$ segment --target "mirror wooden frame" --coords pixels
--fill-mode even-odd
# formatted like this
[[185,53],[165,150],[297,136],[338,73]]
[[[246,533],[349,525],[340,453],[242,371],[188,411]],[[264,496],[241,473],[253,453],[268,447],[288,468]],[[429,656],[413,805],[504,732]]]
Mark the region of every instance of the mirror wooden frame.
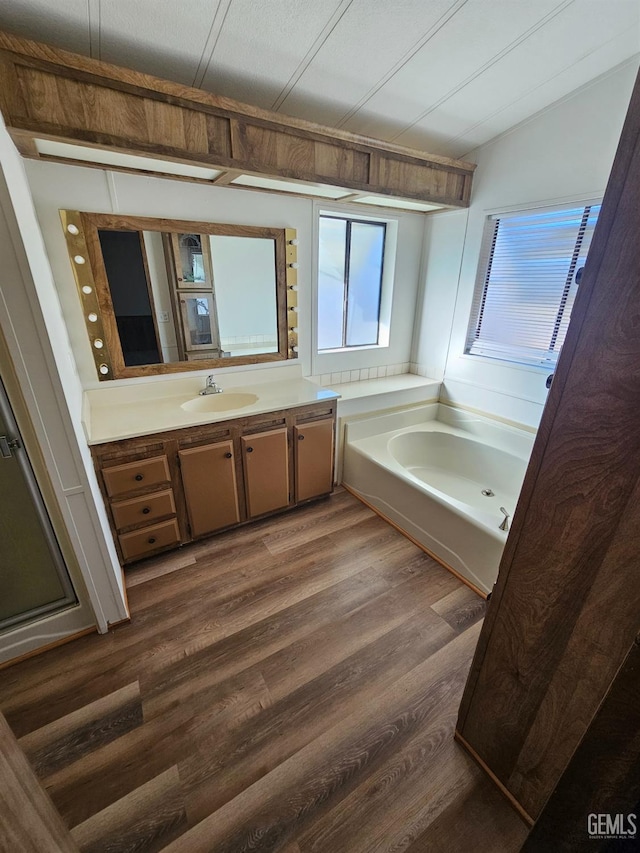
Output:
[[[79,294],[98,377],[101,381],[279,361],[297,357],[297,241],[295,229],[236,225],[195,221],[59,210],[70,260]],[[278,352],[130,366],[126,366],[98,232],[100,230],[155,231],[163,234],[182,233],[196,233],[219,236],[250,237],[274,240]]]

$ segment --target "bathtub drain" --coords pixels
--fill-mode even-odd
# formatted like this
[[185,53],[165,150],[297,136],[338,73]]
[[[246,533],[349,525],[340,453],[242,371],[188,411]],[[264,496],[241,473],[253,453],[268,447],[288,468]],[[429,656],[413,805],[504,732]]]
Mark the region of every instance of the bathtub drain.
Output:
[[494,492],[489,488],[487,488],[482,490],[481,494],[487,497],[494,497]]

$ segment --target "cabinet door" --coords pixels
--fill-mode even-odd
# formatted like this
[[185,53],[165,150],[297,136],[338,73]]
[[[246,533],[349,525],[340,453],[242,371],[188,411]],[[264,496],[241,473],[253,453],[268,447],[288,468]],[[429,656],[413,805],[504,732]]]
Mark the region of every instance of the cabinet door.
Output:
[[248,511],[250,517],[254,517],[270,511],[285,507],[289,504],[289,475],[287,429],[283,427],[272,431],[241,437]]
[[296,498],[297,502],[330,493],[333,485],[333,462],[334,426],[332,418],[304,425],[294,426],[295,458],[295,478]]
[[233,444],[231,440],[179,451],[180,463],[184,490],[192,536],[196,537],[240,522]]

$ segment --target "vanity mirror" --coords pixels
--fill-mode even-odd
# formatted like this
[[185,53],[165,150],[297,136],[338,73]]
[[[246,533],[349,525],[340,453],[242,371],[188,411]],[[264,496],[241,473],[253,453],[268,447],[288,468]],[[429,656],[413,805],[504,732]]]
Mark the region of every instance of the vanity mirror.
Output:
[[297,356],[297,242],[295,230],[101,214],[61,210],[61,219],[99,378],[103,380],[280,360]]

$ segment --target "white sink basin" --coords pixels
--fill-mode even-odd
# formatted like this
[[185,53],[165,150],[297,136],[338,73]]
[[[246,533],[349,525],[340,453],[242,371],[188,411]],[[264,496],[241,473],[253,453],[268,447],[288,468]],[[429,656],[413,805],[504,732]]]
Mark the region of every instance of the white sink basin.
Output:
[[222,393],[199,396],[189,400],[182,404],[181,408],[186,411],[196,413],[219,412],[241,409],[253,404],[258,400],[258,396],[252,393],[234,392],[229,393],[223,392]]

